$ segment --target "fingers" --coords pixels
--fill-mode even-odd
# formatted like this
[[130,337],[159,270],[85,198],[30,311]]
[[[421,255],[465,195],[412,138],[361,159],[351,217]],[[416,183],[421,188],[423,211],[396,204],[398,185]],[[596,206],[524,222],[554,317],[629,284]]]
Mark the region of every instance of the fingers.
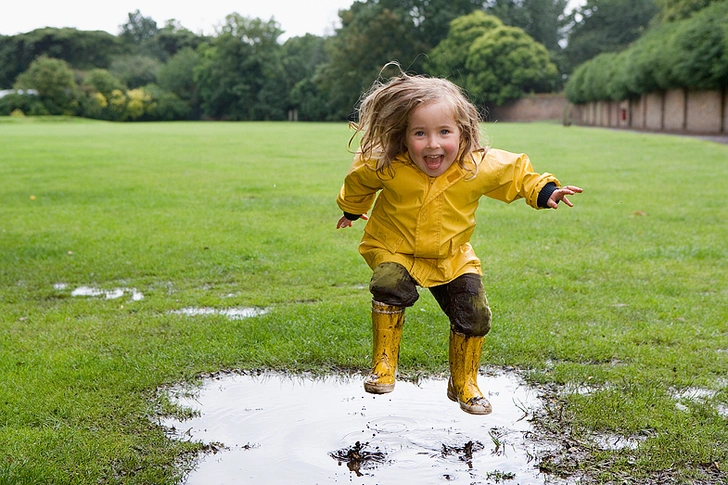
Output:
[[573,203],[569,200],[567,196],[568,196],[583,192],[584,191],[580,187],[572,186],[567,185],[559,188],[555,191],[553,193],[547,204],[550,208],[554,209],[558,209],[558,204],[561,200],[569,207],[574,207]]
[[562,187],[558,190],[563,190],[568,191],[569,195],[572,195],[576,193],[582,193],[583,189],[579,187],[567,185],[567,186]]
[[[344,216],[339,219],[336,226],[337,229],[348,227],[352,227],[354,221],[348,219]],[[363,220],[367,220],[369,219],[367,215],[365,214],[361,214],[360,217]]]

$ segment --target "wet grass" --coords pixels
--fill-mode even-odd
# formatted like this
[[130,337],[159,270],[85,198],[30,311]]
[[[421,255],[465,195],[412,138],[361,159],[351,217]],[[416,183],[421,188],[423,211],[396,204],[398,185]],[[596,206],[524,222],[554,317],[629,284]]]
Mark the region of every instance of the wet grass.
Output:
[[[197,445],[170,440],[152,420],[169,406],[155,396],[157,387],[225,368],[326,371],[366,369],[370,351],[368,270],[356,251],[362,224],[344,232],[332,229],[339,214],[333,200],[351,159],[345,148],[350,133],[345,124],[201,123],[115,124],[99,122],[17,122],[5,119],[0,125],[0,347],[0,483],[173,483],[180,477],[179,457],[197,450]],[[482,363],[528,369],[533,382],[552,390],[553,407],[543,417],[542,432],[558,432],[581,453],[549,456],[541,466],[552,473],[586,477],[604,483],[630,477],[645,482],[666,476],[678,483],[727,479],[728,443],[726,376],[728,372],[728,211],[727,204],[728,147],[694,139],[543,124],[500,124],[487,127],[493,146],[529,153],[537,169],[555,172],[563,182],[585,187],[573,210],[533,211],[520,202],[508,205],[484,199],[473,243],[484,264],[486,289],[495,315]],[[446,371],[447,324],[429,293],[408,313],[401,355],[401,370],[411,375]],[[219,314],[186,316],[170,312],[190,307],[271,309],[268,313],[248,319],[231,319]],[[585,445],[597,433],[640,438],[639,449],[601,450]],[[70,296],[81,285],[103,289],[136,288],[144,299]]]

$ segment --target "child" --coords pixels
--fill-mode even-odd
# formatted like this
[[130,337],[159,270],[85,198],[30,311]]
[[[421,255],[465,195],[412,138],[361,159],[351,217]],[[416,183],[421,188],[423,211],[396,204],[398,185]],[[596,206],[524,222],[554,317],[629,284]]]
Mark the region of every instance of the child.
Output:
[[[478,112],[456,85],[448,80],[401,74],[385,83],[376,82],[361,103],[355,135],[361,134],[360,146],[336,202],[345,215],[337,222],[337,228],[351,227],[354,220],[368,218],[359,251],[373,271],[369,288],[372,295],[373,348],[372,371],[363,384],[367,393],[390,393],[394,387],[405,308],[412,306],[418,298],[417,285],[429,289],[450,321],[449,365],[451,374],[446,395],[469,414],[489,414],[492,406],[478,389],[477,378],[484,337],[490,329],[491,314],[482,282],[480,262],[469,242],[475,227],[475,213],[482,195],[509,203],[522,197],[533,208],[557,208],[560,200],[572,208],[567,196],[582,192],[580,187],[562,186],[552,174],[535,174],[527,156],[481,146]],[[365,216],[374,203],[371,217]]]

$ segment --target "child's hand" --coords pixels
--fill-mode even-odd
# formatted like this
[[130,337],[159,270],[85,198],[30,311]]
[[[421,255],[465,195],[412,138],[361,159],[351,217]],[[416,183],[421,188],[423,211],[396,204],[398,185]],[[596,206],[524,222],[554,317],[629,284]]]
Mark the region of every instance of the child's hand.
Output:
[[[354,221],[348,219],[344,216],[342,216],[338,221],[336,227],[338,229],[352,226]],[[368,220],[368,216],[365,214],[360,215],[360,219],[364,220]]]
[[573,208],[573,203],[570,202],[567,197],[569,195],[573,195],[577,193],[582,193],[584,189],[574,186],[567,185],[556,190],[552,193],[547,203],[550,208],[557,209],[559,201],[563,200],[566,205]]

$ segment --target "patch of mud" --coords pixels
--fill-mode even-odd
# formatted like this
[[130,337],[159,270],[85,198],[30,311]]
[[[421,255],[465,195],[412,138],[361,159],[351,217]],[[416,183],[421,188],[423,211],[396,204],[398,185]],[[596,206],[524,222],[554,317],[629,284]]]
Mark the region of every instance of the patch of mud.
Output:
[[193,411],[186,420],[164,419],[161,424],[171,430],[177,439],[219,444],[217,453],[203,455],[186,477],[186,485],[218,483],[236,484],[343,483],[370,484],[399,483],[534,484],[561,484],[570,482],[540,472],[536,458],[545,445],[532,439],[535,435],[530,419],[543,402],[534,389],[526,386],[516,372],[499,372],[479,377],[479,385],[493,405],[493,413],[487,416],[473,416],[465,413],[446,397],[447,380],[424,378],[416,384],[399,380],[393,393],[378,396],[364,393],[361,377],[336,377],[314,378],[267,373],[257,376],[231,374],[205,379],[198,393],[169,391],[170,400]]
[[222,315],[231,319],[244,319],[262,315],[269,312],[270,309],[249,307],[237,308],[223,308],[223,309],[204,307],[191,307],[178,310],[170,311],[169,313],[189,316],[210,315]]
[[338,461],[339,465],[346,463],[347,467],[359,477],[363,476],[362,470],[376,468],[378,464],[384,463],[387,460],[385,454],[378,450],[368,450],[369,442],[362,444],[359,440],[353,446],[330,453],[330,456]]

